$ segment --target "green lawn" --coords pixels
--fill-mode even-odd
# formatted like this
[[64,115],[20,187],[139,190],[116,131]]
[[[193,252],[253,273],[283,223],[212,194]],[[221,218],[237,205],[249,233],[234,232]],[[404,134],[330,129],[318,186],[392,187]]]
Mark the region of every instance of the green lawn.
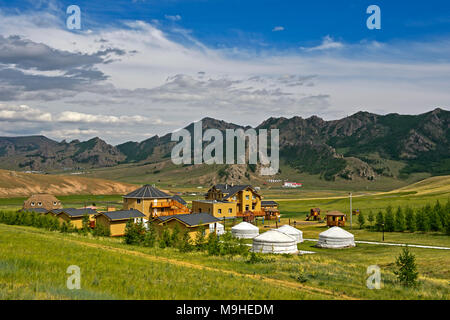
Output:
[[[229,257],[212,257],[202,252],[182,253],[174,249],[146,248],[126,245],[116,238],[97,239],[73,234],[62,234],[29,227],[0,225],[0,299],[224,299],[343,299],[347,298],[366,299],[449,299],[450,261],[450,251],[410,248],[416,256],[420,277],[420,287],[416,289],[406,289],[397,284],[393,273],[395,260],[402,248],[371,245],[358,245],[354,248],[338,250],[314,248],[312,242],[301,243],[298,248],[316,252],[315,254],[298,256],[282,256],[266,255],[266,261],[253,264],[246,263],[247,258],[241,256]],[[366,268],[374,263],[381,268],[383,285],[382,290],[370,290],[366,288]],[[66,268],[71,264],[80,266],[82,275],[82,290],[66,290]],[[294,280],[303,269],[304,284]],[[434,236],[423,234],[424,239]]]

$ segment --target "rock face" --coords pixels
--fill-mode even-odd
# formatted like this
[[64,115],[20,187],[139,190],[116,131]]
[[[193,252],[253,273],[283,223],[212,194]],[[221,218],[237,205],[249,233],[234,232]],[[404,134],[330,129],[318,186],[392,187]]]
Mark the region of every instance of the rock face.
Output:
[[[280,159],[283,164],[287,164],[302,172],[319,175],[326,180],[341,178],[349,180],[360,179],[376,179],[380,174],[392,177],[397,174],[388,164],[388,159],[404,163],[402,173],[427,172],[434,174],[450,174],[450,112],[438,108],[433,111],[418,115],[401,115],[397,114],[379,115],[366,112],[359,112],[340,120],[326,121],[316,116],[305,119],[300,117],[286,118],[269,118],[254,129],[279,129],[280,137]],[[7,169],[36,170],[51,170],[89,168],[114,166],[123,163],[141,163],[145,162],[162,163],[169,161],[172,148],[176,143],[171,141],[171,133],[161,137],[155,136],[141,142],[127,142],[114,147],[97,137],[83,142],[77,140],[57,142],[42,136],[18,137],[0,137],[0,168]],[[260,166],[236,165],[223,165],[214,174],[201,177],[199,181],[216,183],[225,181],[239,183],[249,179],[249,175],[257,176]],[[204,118],[202,122],[203,130],[214,128],[223,132],[227,129],[241,129],[246,130],[250,128],[210,118]],[[193,134],[194,123],[185,128]]]

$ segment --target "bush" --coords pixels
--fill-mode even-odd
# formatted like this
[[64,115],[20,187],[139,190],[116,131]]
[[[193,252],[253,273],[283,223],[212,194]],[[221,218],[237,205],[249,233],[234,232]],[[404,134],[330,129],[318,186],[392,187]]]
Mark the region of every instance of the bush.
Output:
[[409,287],[413,287],[417,286],[418,282],[417,281],[418,277],[417,266],[415,262],[415,256],[410,252],[408,247],[405,247],[395,263],[398,269],[394,273],[397,277],[399,282],[403,285]]
[[385,219],[385,231],[387,232],[391,232],[395,231],[395,226],[394,217],[391,206],[389,206],[386,208]]
[[38,213],[34,212],[28,212],[20,211],[16,212],[12,211],[0,211],[0,223],[4,223],[10,225],[16,225],[31,226],[46,229],[51,231],[60,230],[60,224],[58,218],[48,215],[42,215]]
[[409,232],[414,232],[416,229],[415,217],[413,209],[412,209],[409,207],[408,206],[405,210],[405,224],[406,230],[411,231]]
[[377,231],[382,231],[383,229],[384,220],[384,216],[382,212],[383,211],[379,211],[376,217],[376,224],[375,226]]
[[179,247],[179,250],[182,252],[189,252],[193,250],[193,246],[191,242],[191,238],[187,230],[185,230],[182,235]]
[[358,216],[358,221],[360,229],[362,229],[364,227],[365,223],[365,217],[361,211]]
[[394,220],[395,228],[396,231],[403,232],[406,228],[405,215],[404,217],[403,211],[401,207],[398,207],[397,211],[396,211]]
[[97,223],[92,231],[93,236],[97,237],[101,236],[106,237],[110,236],[110,229],[102,224],[99,224]]
[[145,233],[145,229],[142,222],[134,223],[133,219],[131,219],[126,223],[125,234],[124,238],[126,244],[138,245],[143,243],[142,242],[144,241]]

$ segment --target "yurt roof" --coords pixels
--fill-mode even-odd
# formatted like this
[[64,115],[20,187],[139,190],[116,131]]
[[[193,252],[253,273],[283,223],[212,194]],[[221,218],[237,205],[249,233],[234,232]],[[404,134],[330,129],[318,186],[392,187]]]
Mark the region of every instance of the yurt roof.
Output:
[[336,226],[333,227],[319,234],[319,236],[331,238],[352,238],[354,237],[353,234],[352,234],[341,228]]
[[260,241],[275,242],[287,242],[296,241],[296,239],[284,233],[277,230],[268,230],[270,231],[265,232],[254,238],[254,240]]
[[302,231],[296,228],[289,225],[284,225],[276,229],[282,232],[296,234],[302,234]]
[[232,227],[233,230],[259,230],[259,228],[247,222],[242,222],[237,225]]

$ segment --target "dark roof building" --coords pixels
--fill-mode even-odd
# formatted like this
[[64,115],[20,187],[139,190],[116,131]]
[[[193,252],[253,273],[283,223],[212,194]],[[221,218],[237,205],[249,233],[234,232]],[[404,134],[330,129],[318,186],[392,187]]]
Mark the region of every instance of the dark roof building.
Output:
[[250,188],[251,189],[256,193],[255,189],[250,185],[237,185],[221,184],[217,184],[212,187],[223,193],[224,195],[223,199],[227,199],[240,191]]
[[39,214],[47,213],[48,211],[47,209],[43,208],[32,208],[28,209],[24,209],[21,211],[30,213],[32,212],[41,213]]
[[152,186],[148,185],[145,185],[140,188],[122,197],[127,198],[145,199],[166,198],[171,198],[171,196],[170,196],[164,192]]
[[187,205],[187,203],[184,199],[177,195],[176,195],[172,196],[172,198],[173,200],[178,202],[182,204],[183,205]]
[[269,200],[265,200],[267,201],[262,200],[261,202],[261,206],[278,206],[278,203],[275,201]]
[[161,216],[154,219],[162,222],[166,222],[172,219],[175,219],[183,223],[188,226],[192,227],[195,226],[208,224],[218,222],[222,221],[221,220],[207,213],[195,213],[191,214],[181,214],[169,216]]
[[71,217],[80,217],[86,215],[93,215],[98,213],[97,211],[89,208],[75,209],[77,208],[69,208],[65,209],[61,209],[59,213],[55,213],[58,214],[64,213]]
[[108,219],[112,221],[121,220],[127,220],[133,218],[143,218],[146,216],[138,210],[133,209],[131,210],[122,210],[116,211],[102,212],[101,214],[108,218]]

